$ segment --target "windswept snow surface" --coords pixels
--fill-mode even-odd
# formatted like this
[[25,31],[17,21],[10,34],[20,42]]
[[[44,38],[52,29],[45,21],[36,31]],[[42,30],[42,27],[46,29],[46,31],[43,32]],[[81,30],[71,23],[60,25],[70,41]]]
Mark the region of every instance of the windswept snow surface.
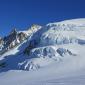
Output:
[[[8,65],[6,69],[4,70],[3,68],[0,74],[0,85],[85,85],[85,19],[74,19],[72,20],[68,20],[60,22],[52,23],[48,24],[37,31],[30,39],[25,41],[21,44],[13,49],[7,52],[0,57],[0,61],[6,59]],[[31,49],[29,56],[23,54],[24,49],[27,47],[30,40],[36,40],[38,41],[38,45],[37,43],[36,48]]]

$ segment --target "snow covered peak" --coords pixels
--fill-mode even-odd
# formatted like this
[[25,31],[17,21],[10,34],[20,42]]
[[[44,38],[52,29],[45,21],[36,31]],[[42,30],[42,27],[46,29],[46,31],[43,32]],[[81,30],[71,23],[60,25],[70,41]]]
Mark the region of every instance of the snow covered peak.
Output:
[[23,31],[19,31],[19,32],[23,32],[24,33],[28,35],[26,36],[29,36],[36,32],[40,29],[42,28],[42,26],[34,24],[27,30]]
[[38,29],[42,26],[35,24],[33,24],[31,27],[31,29]]
[[[41,26],[37,25],[35,25],[35,24],[31,26],[28,30],[24,31],[17,31],[17,29],[13,28],[15,29],[11,29],[13,30],[9,33],[10,34],[6,36],[2,39],[1,37],[0,42],[0,54],[4,53],[9,50],[15,47],[20,44],[25,40],[31,36],[41,28]],[[2,47],[3,47],[3,48],[2,49]]]
[[59,22],[50,23],[46,25],[48,28],[53,30],[54,29],[58,31],[64,30],[63,31],[65,30],[65,31],[68,30],[66,31],[71,31],[76,30],[74,31],[82,30],[83,31],[84,30],[85,32],[85,19],[74,19],[70,20],[67,20]]
[[66,20],[58,22],[50,23],[46,25],[49,26],[50,26],[54,24],[57,25],[59,24],[64,25],[68,24],[79,25],[85,25],[85,18],[82,18],[78,19],[74,19]]
[[85,18],[81,18],[79,19],[74,19],[62,21],[61,23],[74,24],[85,24]]
[[40,28],[41,29],[42,26],[35,24],[33,24],[30,29],[27,30],[33,33],[37,32]]
[[[0,49],[2,49],[5,43],[5,45],[8,43],[9,45],[7,46],[11,46],[14,48],[0,55],[0,72],[3,72],[0,76],[0,84],[3,85],[13,85],[11,84],[18,85],[29,85],[50,85],[58,85],[56,84],[62,85],[60,84],[67,85],[85,85],[85,19],[74,19],[70,20],[66,20],[61,22],[51,23],[48,24],[44,26],[35,25],[31,26],[28,30],[24,31],[20,31],[18,32],[15,30],[14,30],[7,36],[6,37],[6,41],[4,42],[4,41],[1,37],[0,42],[0,43],[5,42],[1,45],[1,44]],[[75,78],[73,77],[76,75],[77,75]],[[26,72],[26,71],[30,71],[31,72]],[[9,70],[10,70],[12,71],[8,71]],[[7,73],[4,72],[6,72],[7,70]],[[25,69],[25,73],[24,71]],[[66,77],[67,75],[67,79]]]
[[[8,37],[7,35],[6,42],[5,44],[11,48],[12,48],[18,45],[19,43],[21,46],[19,49],[19,52],[22,52],[21,56],[16,54],[15,55],[15,56],[19,56],[18,58],[22,61],[20,61],[16,59],[15,60],[17,62],[15,67],[17,67],[17,69],[32,70],[37,69],[43,66],[44,67],[45,65],[49,65],[51,63],[56,62],[60,62],[63,58],[61,57],[71,56],[69,57],[75,56],[77,55],[77,51],[74,48],[74,46],[78,46],[81,45],[81,46],[85,44],[85,23],[84,25],[85,19],[76,19],[72,20],[66,20],[61,22],[51,23],[48,24],[44,26],[34,25],[31,26],[28,30],[24,31],[15,32],[17,31],[15,29]],[[21,44],[21,42],[25,40],[26,39],[27,39],[26,44],[25,42],[23,46]],[[13,57],[13,61],[14,59],[16,57]],[[7,61],[9,61],[9,65],[10,64],[10,60]],[[23,57],[24,55],[24,59],[23,61]],[[23,47],[24,45],[26,47]],[[15,63],[14,61],[12,62]],[[10,67],[10,65],[8,66]],[[26,57],[27,56],[29,57]]]

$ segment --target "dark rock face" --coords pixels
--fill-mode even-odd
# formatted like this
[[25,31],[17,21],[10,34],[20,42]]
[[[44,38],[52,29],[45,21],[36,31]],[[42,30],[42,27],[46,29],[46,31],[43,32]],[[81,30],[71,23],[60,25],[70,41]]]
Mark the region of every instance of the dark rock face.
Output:
[[58,48],[57,51],[58,52],[60,56],[64,57],[64,54],[68,54],[74,56],[75,56],[77,55],[73,53],[69,50],[64,48]]
[[0,51],[3,49],[4,41],[1,37],[0,40]]
[[34,48],[35,48],[38,43],[37,44],[36,40],[31,40],[29,43],[28,47],[25,49],[24,53],[29,55],[31,50]]
[[5,45],[6,47],[10,46],[10,45],[12,42],[13,41],[17,38],[17,34],[18,34],[15,28],[9,35],[4,38]]
[[20,42],[27,38],[27,35],[24,33],[22,32],[18,34],[18,38]]
[[14,29],[9,33],[10,34],[2,39],[0,39],[0,44],[1,46],[3,43],[3,48],[0,52],[0,54],[2,54],[8,50],[11,49],[19,44],[27,38],[27,35],[23,32],[19,32],[15,29]]
[[0,38],[0,45],[4,44],[4,42],[2,38]]

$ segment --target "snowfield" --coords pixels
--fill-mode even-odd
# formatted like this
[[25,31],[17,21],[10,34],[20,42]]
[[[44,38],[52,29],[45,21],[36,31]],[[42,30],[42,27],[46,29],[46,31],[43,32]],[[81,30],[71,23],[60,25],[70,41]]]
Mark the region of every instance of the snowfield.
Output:
[[[50,23],[43,27],[40,27],[35,33],[31,33],[29,37],[17,46],[1,55],[0,56],[0,64],[4,62],[6,63],[5,66],[6,67],[1,68],[0,66],[0,85],[85,85],[85,19],[71,19],[73,20],[68,20],[60,22]],[[24,31],[22,32],[29,33],[25,31]],[[27,54],[23,53],[26,52]],[[36,30],[35,28],[34,31]]]

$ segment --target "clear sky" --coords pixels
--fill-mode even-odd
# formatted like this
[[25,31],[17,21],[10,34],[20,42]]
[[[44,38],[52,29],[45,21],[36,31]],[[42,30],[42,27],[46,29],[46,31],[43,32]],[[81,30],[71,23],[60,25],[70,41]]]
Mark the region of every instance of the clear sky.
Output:
[[28,28],[26,27],[30,27],[33,24],[37,24],[44,25],[50,22],[61,21],[66,19],[81,18],[85,18],[85,0],[0,0],[0,36],[2,36],[6,35],[10,32],[12,28],[16,27],[19,30],[23,30]]

